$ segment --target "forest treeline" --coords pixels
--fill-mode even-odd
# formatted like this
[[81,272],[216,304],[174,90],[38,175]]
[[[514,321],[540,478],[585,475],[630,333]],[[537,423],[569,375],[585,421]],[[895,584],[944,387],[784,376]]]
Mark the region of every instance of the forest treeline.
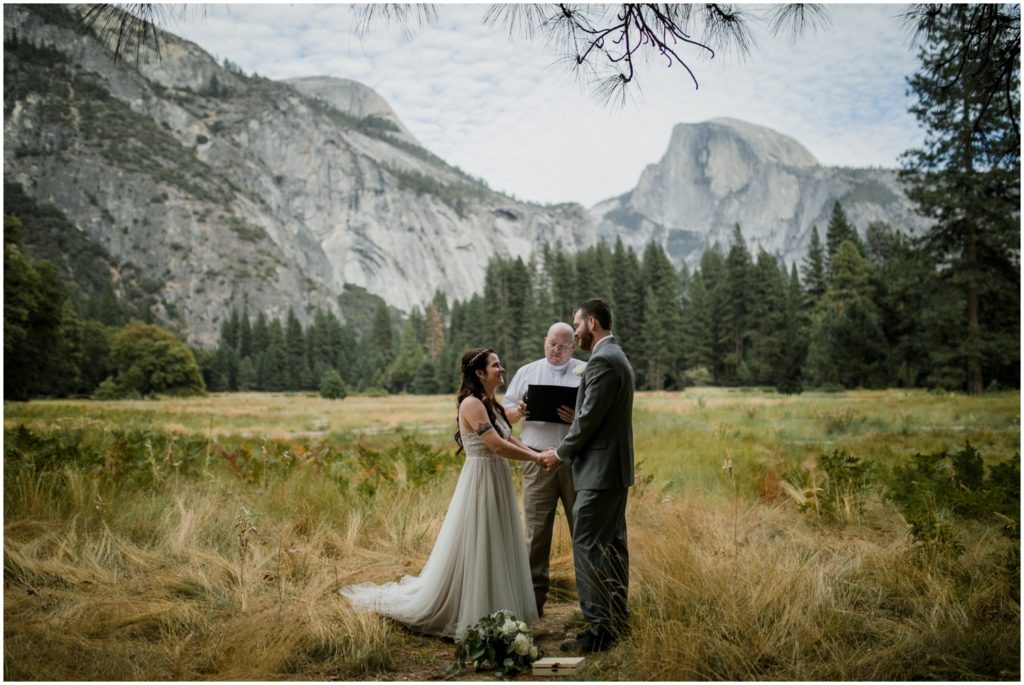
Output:
[[[613,305],[614,331],[635,367],[638,389],[675,390],[695,385],[770,386],[789,393],[808,387],[827,388],[933,387],[956,390],[966,388],[966,351],[960,337],[966,304],[956,281],[945,276],[910,239],[883,222],[868,225],[862,239],[837,202],[823,237],[814,228],[806,257],[788,268],[762,249],[752,255],[737,225],[730,246],[707,249],[697,268],[676,270],[660,245],[650,243],[640,255],[618,242],[613,247],[603,243],[571,255],[558,246],[546,246],[529,260],[495,257],[488,263],[483,292],[449,305],[440,293],[424,310],[416,309],[397,323],[383,301],[378,303],[371,324],[360,331],[344,324],[329,312],[320,312],[305,330],[292,312],[283,322],[235,311],[224,322],[219,346],[202,364],[208,387],[217,390],[313,390],[328,370],[335,369],[349,389],[420,393],[449,393],[457,389],[459,356],[473,346],[496,348],[510,376],[522,365],[540,357],[543,335],[554,321],[571,321],[574,307],[587,297],[601,297]],[[990,388],[1019,386],[1019,303],[1012,271],[1004,283],[991,282],[985,308],[983,372]]]
[[[617,241],[570,253],[558,246],[546,246],[529,260],[495,257],[488,263],[483,292],[451,303],[439,292],[428,306],[403,316],[372,295],[363,305],[363,315],[344,322],[331,311],[318,311],[305,327],[292,309],[283,320],[243,309],[226,312],[215,350],[191,349],[153,323],[110,323],[129,309],[111,304],[116,314],[97,318],[105,309],[93,300],[79,307],[67,295],[55,268],[45,261],[34,262],[17,247],[22,230],[17,217],[5,217],[5,398],[72,395],[131,396],[165,392],[238,391],[316,391],[328,387],[334,397],[349,391],[385,393],[453,393],[458,385],[458,358],[471,346],[495,347],[511,377],[520,366],[541,356],[544,333],[554,321],[571,321],[574,307],[587,297],[601,297],[613,305],[613,329],[634,366],[639,390],[675,390],[695,385],[768,386],[789,393],[807,388],[904,387],[965,388],[967,365],[962,332],[965,307],[964,290],[933,263],[915,241],[884,223],[871,223],[860,235],[837,202],[823,236],[814,227],[806,256],[788,268],[764,249],[752,254],[738,225],[728,246],[711,246],[694,269],[675,269],[662,247],[652,242],[639,254]],[[1019,277],[1011,267],[1002,281],[993,278],[985,291],[982,367],[989,388],[1019,386]]]

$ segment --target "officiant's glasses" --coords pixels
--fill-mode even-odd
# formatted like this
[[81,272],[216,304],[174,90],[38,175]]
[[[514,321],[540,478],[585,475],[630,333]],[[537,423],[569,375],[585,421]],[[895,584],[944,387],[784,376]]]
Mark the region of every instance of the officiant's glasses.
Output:
[[551,341],[545,340],[545,346],[550,349],[556,349],[561,352],[563,351],[567,351],[571,349],[571,345],[563,343],[556,343]]

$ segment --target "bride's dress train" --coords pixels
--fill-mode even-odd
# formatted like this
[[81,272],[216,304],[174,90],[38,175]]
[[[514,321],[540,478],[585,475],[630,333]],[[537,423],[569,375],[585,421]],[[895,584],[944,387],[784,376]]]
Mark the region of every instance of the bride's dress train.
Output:
[[[392,617],[423,633],[462,638],[469,626],[497,610],[510,610],[520,619],[533,624],[538,618],[526,546],[509,461],[490,451],[475,433],[461,433],[466,457],[452,500],[431,553],[419,576],[406,576],[399,581],[380,585],[369,583],[344,587],[339,591],[357,607]],[[498,425],[504,437],[510,433],[510,427],[498,417]]]

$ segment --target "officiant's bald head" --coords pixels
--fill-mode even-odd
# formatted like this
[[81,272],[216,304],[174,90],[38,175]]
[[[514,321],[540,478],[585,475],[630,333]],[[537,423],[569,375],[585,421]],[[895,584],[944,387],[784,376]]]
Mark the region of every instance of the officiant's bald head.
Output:
[[544,350],[545,356],[551,364],[558,366],[568,362],[575,348],[574,333],[573,329],[569,324],[562,322],[556,322],[549,328],[544,343]]

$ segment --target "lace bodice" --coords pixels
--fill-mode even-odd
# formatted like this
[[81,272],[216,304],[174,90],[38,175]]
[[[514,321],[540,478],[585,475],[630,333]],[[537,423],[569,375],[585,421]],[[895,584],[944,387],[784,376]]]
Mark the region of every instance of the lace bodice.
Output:
[[[468,433],[463,430],[461,436],[467,458],[482,459],[502,459],[487,447],[480,436],[478,436],[474,430]],[[507,438],[511,432],[511,428],[502,418],[500,414],[495,416],[495,422],[496,428],[503,438]]]

